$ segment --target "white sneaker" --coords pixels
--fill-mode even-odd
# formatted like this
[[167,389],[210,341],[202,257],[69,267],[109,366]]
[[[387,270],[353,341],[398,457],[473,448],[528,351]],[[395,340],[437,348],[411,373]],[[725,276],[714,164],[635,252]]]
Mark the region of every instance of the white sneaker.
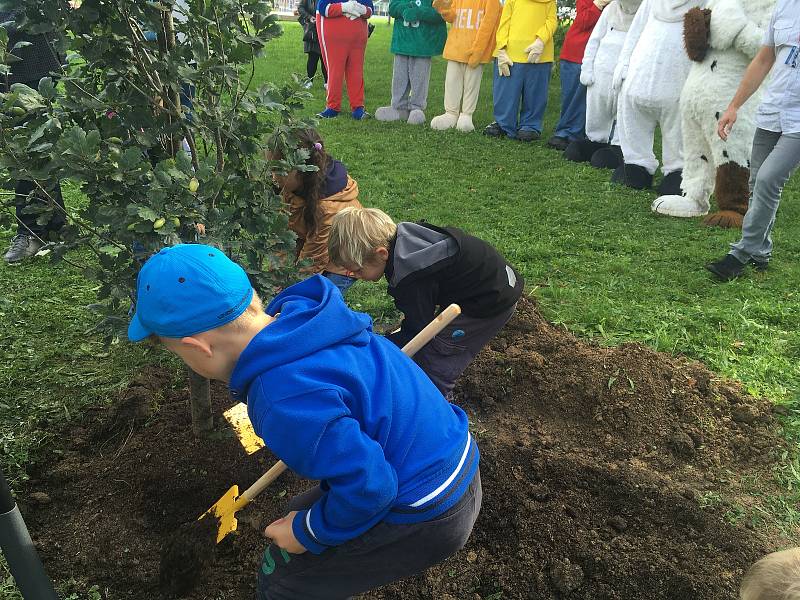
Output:
[[313,84],[313,81],[309,79],[303,84],[303,88],[306,89],[311,89]]

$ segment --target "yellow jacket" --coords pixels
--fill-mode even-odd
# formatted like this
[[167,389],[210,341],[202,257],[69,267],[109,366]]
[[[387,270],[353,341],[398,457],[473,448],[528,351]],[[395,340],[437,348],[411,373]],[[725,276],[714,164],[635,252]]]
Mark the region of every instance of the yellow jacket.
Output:
[[289,214],[289,228],[297,234],[298,260],[309,259],[314,263],[307,270],[312,273],[320,273],[327,271],[343,275],[347,273],[346,269],[330,263],[328,256],[328,239],[334,214],[347,207],[361,208],[361,204],[358,200],[359,190],[356,181],[348,176],[346,187],[339,192],[327,197],[320,199],[318,206],[318,222],[316,231],[309,235],[304,218],[305,201],[302,197],[291,192],[283,192],[282,197]]
[[500,0],[434,0],[433,6],[441,15],[443,19],[451,24],[443,54],[444,59],[468,64],[473,68],[480,64],[490,62],[495,46],[495,35],[500,17],[501,9]]
[[537,37],[541,38],[545,45],[539,63],[552,62],[554,57],[554,45],[553,38],[557,25],[557,19],[556,0],[506,0],[501,16],[496,38],[495,57],[500,49],[505,48],[511,60],[516,63],[522,63],[527,62],[527,54],[525,50]]

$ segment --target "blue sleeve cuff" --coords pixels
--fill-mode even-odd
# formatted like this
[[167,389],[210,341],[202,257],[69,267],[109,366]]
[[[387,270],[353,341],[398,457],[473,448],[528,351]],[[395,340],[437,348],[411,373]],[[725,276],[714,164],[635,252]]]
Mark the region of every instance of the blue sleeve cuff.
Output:
[[295,537],[307,550],[316,555],[318,555],[325,551],[329,546],[319,543],[311,534],[308,528],[307,521],[310,514],[310,510],[304,510],[298,512],[292,522],[292,527]]

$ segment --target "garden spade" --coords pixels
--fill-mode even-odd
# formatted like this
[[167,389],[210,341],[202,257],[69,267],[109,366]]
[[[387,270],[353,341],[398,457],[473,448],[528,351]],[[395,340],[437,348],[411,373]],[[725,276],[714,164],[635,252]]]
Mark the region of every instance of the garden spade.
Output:
[[[232,486],[220,499],[197,519],[200,520],[209,515],[215,517],[218,521],[217,544],[227,535],[237,529],[236,512],[240,510],[246,506],[288,468],[284,461],[278,461],[261,477],[239,496],[238,485]],[[460,314],[461,310],[457,304],[451,304],[401,349],[407,356],[411,357],[434,337]]]

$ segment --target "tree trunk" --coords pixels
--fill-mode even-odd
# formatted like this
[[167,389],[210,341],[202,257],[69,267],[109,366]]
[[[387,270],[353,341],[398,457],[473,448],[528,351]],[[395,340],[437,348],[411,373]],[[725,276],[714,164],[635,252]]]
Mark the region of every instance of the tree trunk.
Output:
[[198,437],[205,437],[213,431],[214,426],[210,391],[210,380],[201,376],[188,368],[189,377],[190,403],[193,433]]

